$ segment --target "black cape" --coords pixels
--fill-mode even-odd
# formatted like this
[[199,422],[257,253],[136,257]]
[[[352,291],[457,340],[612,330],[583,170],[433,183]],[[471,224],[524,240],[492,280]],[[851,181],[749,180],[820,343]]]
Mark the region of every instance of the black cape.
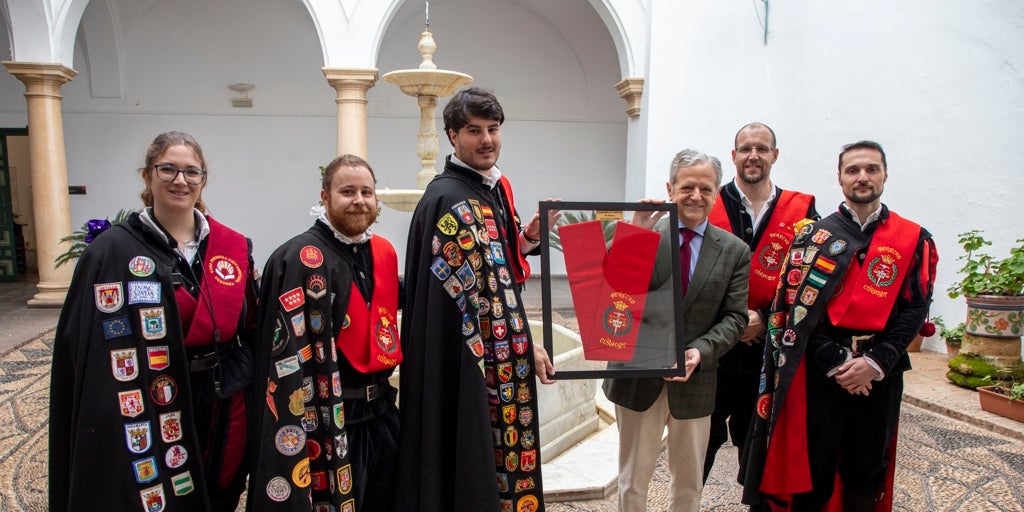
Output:
[[[353,279],[353,259],[327,226],[318,220],[311,228],[281,245],[267,260],[262,280],[252,404],[256,412],[250,436],[254,460],[247,500],[247,510],[339,511],[389,508],[390,499],[379,491],[367,493],[374,500],[365,508],[362,497],[368,486],[391,484],[388,459],[393,460],[397,442],[397,412],[394,406],[394,390],[386,383],[393,370],[364,374],[349,365],[333,342],[349,305]],[[387,397],[372,401],[341,399],[341,389],[364,387],[371,384],[382,384],[389,388]]]
[[495,190],[484,187],[480,174],[449,162],[444,172],[429,184],[413,216],[407,248],[405,278],[406,293],[401,336],[405,358],[400,371],[402,430],[395,510],[426,512],[494,512],[508,510],[543,510],[538,413],[532,342],[521,298],[510,263],[512,257],[503,234],[511,215]]
[[[211,510],[204,457],[196,424],[197,415],[207,419],[210,411],[196,411],[193,405],[201,374],[190,374],[172,278],[178,259],[170,247],[142,224],[137,213],[94,239],[79,259],[56,330],[51,375],[49,447],[49,509],[53,511],[82,510]],[[180,419],[164,415],[169,421],[169,442],[162,440],[161,415],[180,414]],[[156,403],[153,396],[162,396],[161,404]]]

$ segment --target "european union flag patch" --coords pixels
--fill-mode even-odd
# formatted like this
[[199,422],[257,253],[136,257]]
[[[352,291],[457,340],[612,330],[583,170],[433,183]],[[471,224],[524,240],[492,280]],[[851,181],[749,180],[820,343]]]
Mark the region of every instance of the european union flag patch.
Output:
[[105,339],[109,340],[115,338],[131,335],[132,331],[129,320],[127,316],[123,316],[103,321],[102,325]]

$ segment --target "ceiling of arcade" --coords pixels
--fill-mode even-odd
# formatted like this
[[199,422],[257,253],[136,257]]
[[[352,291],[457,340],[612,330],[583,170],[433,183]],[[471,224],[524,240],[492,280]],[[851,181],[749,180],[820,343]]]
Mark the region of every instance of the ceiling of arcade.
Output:
[[[323,77],[324,51],[307,4],[319,2],[296,0],[90,0],[84,9],[75,39],[72,67],[80,74],[62,89],[65,111],[201,113],[232,112],[228,99],[237,95],[227,85],[242,82],[256,84],[250,95],[261,113],[334,114],[334,92]],[[608,29],[587,0],[435,0],[430,2],[430,27],[439,48],[434,60],[441,67],[474,75],[477,84],[495,90],[517,118],[564,119],[604,122],[624,122],[624,104],[613,88],[622,77],[619,59]],[[382,74],[392,70],[418,67],[420,60],[416,45],[424,24],[424,2],[407,0],[392,12],[378,38],[376,66]],[[369,91],[369,115],[418,116],[416,102],[382,81]],[[6,71],[0,71],[0,109],[23,108],[24,101],[16,84]],[[8,27],[0,24],[0,55],[10,58]],[[364,0],[335,0],[350,13]],[[62,5],[74,2],[51,0]]]

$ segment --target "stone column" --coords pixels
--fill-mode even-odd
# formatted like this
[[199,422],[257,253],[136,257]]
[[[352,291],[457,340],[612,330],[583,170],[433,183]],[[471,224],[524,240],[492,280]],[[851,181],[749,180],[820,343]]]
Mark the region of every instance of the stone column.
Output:
[[6,61],[2,63],[11,74],[24,83],[26,90],[30,153],[32,164],[31,174],[32,196],[39,269],[38,293],[27,302],[30,307],[59,307],[63,305],[74,269],[70,264],[55,269],[54,263],[58,255],[67,250],[59,240],[71,234],[71,222],[66,161],[61,109],[60,87],[75,77],[77,72],[59,63],[35,63]]
[[374,68],[366,69],[353,69],[323,68],[324,75],[329,83],[337,92],[336,102],[338,106],[338,143],[337,150],[339,155],[348,153],[356,155],[368,160],[367,133],[367,90],[374,86],[378,78],[378,70]]

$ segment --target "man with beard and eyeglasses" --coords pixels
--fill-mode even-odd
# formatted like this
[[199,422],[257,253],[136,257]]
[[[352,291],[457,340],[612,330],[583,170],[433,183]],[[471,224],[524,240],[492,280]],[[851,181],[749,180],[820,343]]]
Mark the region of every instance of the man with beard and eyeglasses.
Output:
[[402,359],[397,320],[401,292],[396,252],[391,243],[370,229],[379,214],[373,170],[365,160],[353,155],[341,155],[323,170],[321,198],[325,209],[311,228],[280,246],[269,258],[263,273],[258,325],[258,340],[252,401],[255,427],[250,436],[254,458],[248,493],[248,510],[288,510],[292,511],[349,510],[391,512],[399,427],[396,392],[388,380]]
[[758,391],[758,379],[761,367],[768,311],[778,283],[780,271],[787,251],[801,222],[818,219],[814,196],[778,187],[771,181],[771,170],[779,155],[775,132],[765,124],[753,122],[742,127],[734,137],[734,149],[731,154],[736,170],[736,178],[721,188],[709,219],[712,224],[730,232],[747,243],[752,253],[749,281],[748,310],[749,321],[737,344],[719,360],[714,413],[711,417],[711,430],[704,466],[703,476],[705,483],[713,466],[717,452],[730,436],[739,456],[742,451]]
[[880,201],[888,175],[885,153],[877,142],[862,141],[846,145],[839,156],[838,180],[846,200],[828,217],[800,228],[788,253],[783,280],[768,315],[768,338],[754,419],[743,455],[744,503],[793,510],[822,510],[826,503],[845,511],[891,510],[895,438],[903,390],[903,372],[911,368],[906,349],[927,317],[932,296],[938,256],[930,233],[919,225],[896,214]]

